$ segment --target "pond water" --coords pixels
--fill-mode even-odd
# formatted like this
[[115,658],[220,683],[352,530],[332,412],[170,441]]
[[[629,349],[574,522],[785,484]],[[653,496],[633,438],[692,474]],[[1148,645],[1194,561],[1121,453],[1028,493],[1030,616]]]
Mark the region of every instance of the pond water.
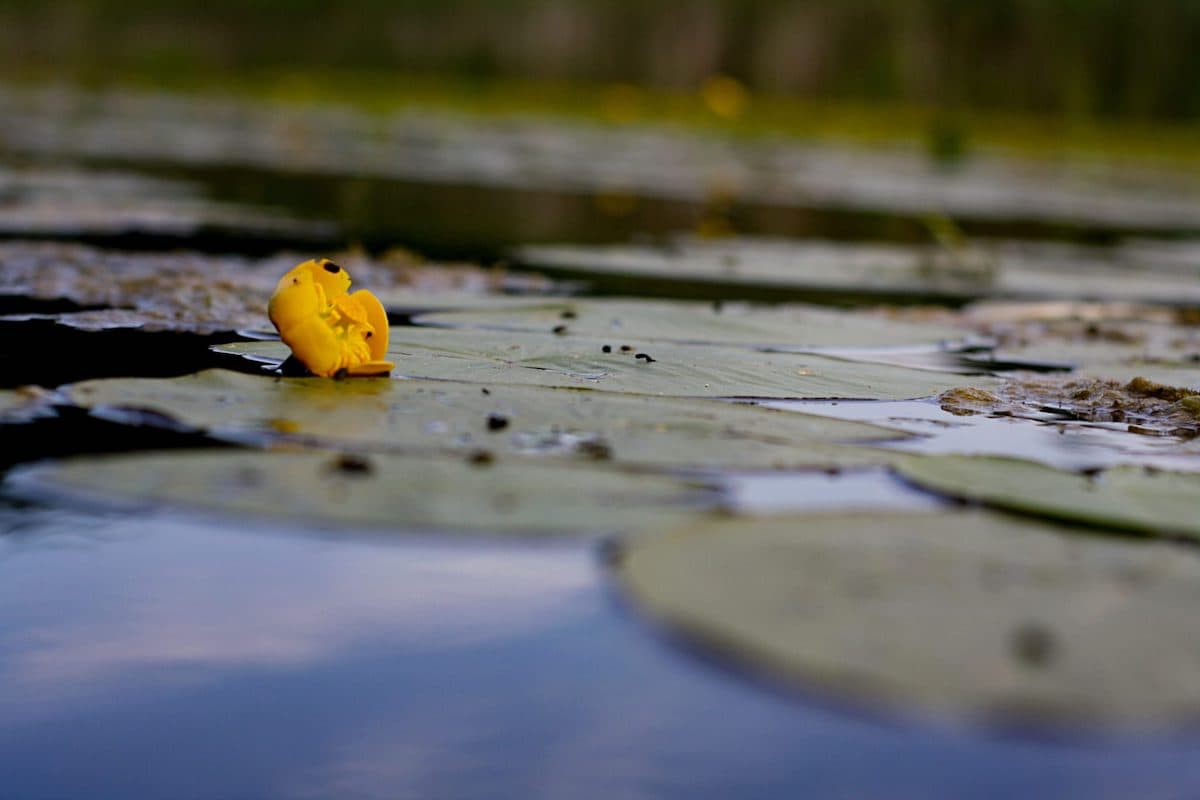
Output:
[[414,533],[400,538],[267,525],[167,512],[138,515],[7,507],[0,516],[0,796],[27,799],[91,796],[164,798],[575,797],[979,796],[1170,797],[1200,781],[1194,738],[1056,739],[982,733],[872,714],[817,698],[786,694],[679,649],[630,616],[606,584],[596,547],[471,540],[452,543]]
[[[185,487],[130,510],[8,489],[0,500],[0,798],[1184,797],[1200,789],[1196,726],[989,726],[817,689],[652,620],[616,581],[613,538],[454,534],[398,522],[384,529],[194,510],[194,505],[222,506],[237,482],[201,484],[189,505]],[[758,149],[686,138],[673,156],[667,134],[609,139],[605,134],[509,122],[395,120],[394,128],[336,115],[271,145],[282,133],[251,114],[224,110],[255,146],[199,121],[205,105],[175,119],[146,98],[75,105],[73,135],[45,135],[56,115],[65,112],[45,99],[0,92],[0,196],[15,214],[0,221],[0,238],[53,240],[194,261],[202,272],[233,253],[233,272],[221,273],[224,287],[261,281],[275,263],[251,257],[349,246],[365,261],[392,245],[488,265],[549,242],[613,245],[733,232],[776,240],[817,239],[897,248],[927,247],[948,224],[955,236],[1084,244],[1071,268],[1147,232],[1185,239],[1200,226],[1193,186],[1168,181],[1155,192],[1084,202],[1094,188],[1089,172],[1017,168],[1001,157],[954,175],[883,153],[858,165],[844,186],[835,178],[855,153],[770,143]],[[754,323],[755,310],[701,335],[644,335],[638,368],[712,355],[713,375],[749,381],[781,364],[790,380],[815,374],[837,387],[799,399],[764,379],[758,406],[794,419],[760,426],[685,406],[709,388],[708,373],[680,398],[622,363],[585,373],[600,392],[568,392],[576,352],[611,355],[615,345],[567,330],[591,310],[616,315],[616,305],[555,309],[498,323],[463,317],[436,323],[484,343],[446,353],[428,343],[438,330],[395,309],[425,309],[419,298],[388,305],[408,332],[410,363],[454,365],[467,388],[422,433],[446,436],[445,450],[481,469],[529,458],[570,462],[583,475],[660,473],[663,480],[703,479],[728,518],[870,510],[879,514],[939,513],[973,498],[918,489],[893,469],[898,458],[970,453],[1026,459],[1075,474],[1111,468],[1200,473],[1194,419],[1189,429],[1141,434],[1033,404],[963,414],[927,394],[909,399],[846,400],[837,391],[878,392],[885,378],[852,382],[855,372],[909,369],[915,385],[998,388],[1008,373],[966,367],[950,341],[920,338],[945,320],[907,320],[865,311],[871,342],[800,342],[795,353],[756,339],[776,321]],[[210,352],[209,346],[253,337],[206,326],[201,334],[168,302],[148,328],[138,306],[69,281],[45,296],[0,282],[0,387],[53,386],[94,378],[168,379],[216,366],[267,381],[260,364]],[[171,389],[142,391],[141,401],[88,409],[63,394],[29,392],[40,410],[0,425],[0,472],[44,458],[237,445],[278,451],[327,444],[319,423],[238,408],[235,390],[220,394],[230,429],[170,396]],[[520,368],[526,392],[671,399],[674,417],[649,423],[632,404],[604,412],[571,405],[583,432],[527,429],[550,406],[525,405],[515,388],[486,431],[455,427],[483,421],[479,397],[502,394],[480,368]],[[1169,357],[1121,351],[1120,370],[1149,366],[1193,380],[1192,335],[1178,336]],[[702,289],[687,274],[632,283],[642,297],[729,299],[711,286]],[[430,456],[432,444],[338,439],[346,451]],[[655,461],[657,435],[677,437],[717,465]],[[101,309],[122,316],[103,333],[54,315]],[[654,309],[626,317],[620,343],[662,324]],[[504,313],[521,288],[494,282],[484,312]],[[562,294],[588,301],[615,291],[612,283],[557,285]],[[739,188],[713,186],[703,156],[716,152]],[[957,292],[987,296],[987,276],[951,274]],[[1195,279],[1194,250],[1182,252],[1165,280]],[[0,253],[0,279],[35,257],[20,249]],[[364,390],[363,418],[397,418]],[[471,308],[480,299],[454,293],[428,309]],[[242,355],[271,363],[273,342],[250,342]],[[550,344],[521,362],[508,340]],[[339,461],[347,473],[372,474],[376,461]],[[760,392],[709,391],[707,403]],[[1046,188],[1040,203],[1025,207],[1020,192]],[[0,394],[0,415],[29,398]],[[870,285],[839,303],[879,299]],[[795,170],[795,184],[771,179],[781,165]],[[497,432],[512,425],[513,454]],[[748,465],[721,452],[747,450]],[[898,329],[919,343],[887,339]]]

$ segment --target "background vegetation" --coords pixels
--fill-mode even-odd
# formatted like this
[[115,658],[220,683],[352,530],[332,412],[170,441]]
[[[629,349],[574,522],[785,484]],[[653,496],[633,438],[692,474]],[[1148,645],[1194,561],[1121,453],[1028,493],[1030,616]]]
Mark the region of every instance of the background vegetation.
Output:
[[189,76],[327,70],[427,73],[473,81],[517,80],[631,84],[669,90],[692,90],[713,74],[729,74],[754,92],[816,101],[877,102],[952,109],[1035,112],[1071,119],[1194,120],[1200,108],[1200,0],[632,0],[207,0],[203,3],[147,0],[9,0],[0,7],[0,78],[61,77],[91,82],[133,78],[171,79]]

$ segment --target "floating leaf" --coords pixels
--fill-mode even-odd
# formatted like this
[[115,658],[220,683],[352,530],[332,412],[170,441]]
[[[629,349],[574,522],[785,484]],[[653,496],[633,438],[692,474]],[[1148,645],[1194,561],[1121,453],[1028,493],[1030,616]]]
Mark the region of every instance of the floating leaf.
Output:
[[639,538],[627,544],[618,561],[619,581],[645,611],[674,631],[760,671],[857,704],[884,704],[891,709],[977,719],[1042,724],[1095,723],[1135,726],[1194,723],[1200,712],[1200,614],[1200,559],[1195,552],[1168,544],[1082,536],[1071,530],[984,512],[891,513],[704,522],[663,536]]
[[194,451],[81,458],[18,469],[6,480],[11,492],[131,503],[173,503],[219,511],[280,517],[311,524],[370,527],[413,532],[429,530],[548,533],[612,532],[638,527],[661,528],[715,504],[719,496],[700,484],[663,476],[623,471],[598,466],[551,464],[521,460],[481,462],[466,458],[345,455],[329,452]]
[[811,306],[757,306],[740,303],[720,304],[626,300],[565,299],[537,307],[489,308],[430,314],[417,318],[418,324],[505,331],[552,332],[557,329],[568,335],[611,339],[614,344],[640,341],[742,345],[796,352],[826,349],[869,348],[891,348],[916,345],[935,347],[965,339],[966,330],[950,326],[899,321],[876,315]]
[[1119,467],[1087,475],[1057,470],[1034,462],[1007,458],[948,455],[911,457],[900,462],[897,468],[905,478],[931,491],[1004,509],[1058,520],[1150,535],[1176,536],[1200,539],[1200,515],[1196,514],[1200,487],[1200,473],[1178,473],[1131,467]]
[[[76,245],[17,241],[0,243],[0,295],[41,301],[65,301],[78,307],[48,315],[64,324],[83,329],[139,328],[151,331],[170,330],[205,334],[240,330],[273,331],[266,314],[267,302],[281,275],[308,257],[285,253],[263,259],[183,253],[124,253]],[[355,252],[333,255],[354,274],[356,286],[372,288],[387,307],[401,311],[463,306],[484,296],[495,305],[528,302],[520,298],[488,296],[509,284],[506,274],[468,265],[427,264],[401,252],[389,253],[374,260]],[[549,283],[528,277],[518,287],[548,289]],[[29,303],[31,313],[39,311],[38,303]]]
[[0,390],[0,424],[23,423],[38,417],[53,415],[51,405],[53,398],[53,393],[37,387],[23,387],[15,390]]
[[624,287],[623,291],[689,296],[704,295],[748,297],[775,301],[797,299],[937,301],[961,302],[981,298],[1028,299],[1065,298],[1149,302],[1173,305],[1200,304],[1200,286],[1193,275],[1173,270],[1132,270],[1126,265],[1105,265],[1084,259],[1075,260],[989,250],[948,250],[944,248],[802,242],[764,239],[733,239],[719,240],[681,239],[666,247],[631,245],[591,246],[529,246],[518,251],[518,261],[534,268]]
[[114,379],[83,382],[61,390],[72,403],[118,418],[122,409],[149,411],[189,427],[234,440],[296,440],[361,450],[445,450],[561,456],[690,469],[723,468],[756,469],[847,466],[885,462],[891,453],[845,446],[849,443],[873,443],[905,437],[893,430],[868,424],[712,400],[694,400],[515,386],[493,386],[485,395],[478,385],[433,381],[277,379],[213,370],[173,379]]
[[[497,333],[393,326],[388,356],[400,376],[494,384],[514,384],[573,388],[665,396],[724,397],[903,399],[936,394],[961,383],[961,377],[918,369],[872,363],[855,363],[823,356],[757,352],[737,348],[659,343],[641,350],[636,342],[513,332]],[[287,347],[274,342],[246,342],[215,347],[215,351],[278,365],[287,357]],[[976,380],[986,386],[997,382],[988,377]]]

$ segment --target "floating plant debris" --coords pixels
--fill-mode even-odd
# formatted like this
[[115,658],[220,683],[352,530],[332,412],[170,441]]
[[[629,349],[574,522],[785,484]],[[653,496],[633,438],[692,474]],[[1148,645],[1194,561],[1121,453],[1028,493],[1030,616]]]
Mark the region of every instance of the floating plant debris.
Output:
[[960,387],[940,395],[939,400],[942,408],[956,414],[999,413],[1045,418],[1049,416],[1082,421],[1125,424],[1140,431],[1192,437],[1200,434],[1200,389],[1168,386],[1140,377],[1125,381],[1064,376],[1059,378],[1033,377],[1011,380],[1000,387],[987,390],[970,387]]

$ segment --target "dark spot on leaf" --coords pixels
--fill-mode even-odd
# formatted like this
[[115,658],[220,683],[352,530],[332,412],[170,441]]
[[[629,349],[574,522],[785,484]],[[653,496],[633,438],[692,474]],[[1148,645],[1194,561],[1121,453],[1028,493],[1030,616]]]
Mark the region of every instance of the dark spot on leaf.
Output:
[[629,345],[621,345],[620,349],[622,353],[623,352],[631,352],[635,349]]
[[605,345],[603,346],[602,347],[602,352],[605,353],[611,353],[613,348],[609,345]]
[[263,476],[258,468],[251,466],[242,466],[235,471],[234,478],[237,483],[244,486],[253,488],[261,485]]
[[599,548],[598,553],[600,559],[603,564],[609,567],[619,567],[625,556],[625,548],[622,543],[610,539],[602,542]]
[[566,325],[560,325],[555,326],[552,330],[557,335],[561,335],[566,334],[568,329]]
[[572,310],[564,310],[560,315],[560,319],[577,319],[577,313]]
[[635,356],[636,359],[641,360],[647,363],[652,363],[658,360],[655,359],[648,354],[644,353],[637,353]]
[[367,457],[357,454],[343,453],[334,458],[331,464],[332,469],[342,474],[358,476],[365,476],[371,474],[375,468]]
[[600,439],[583,441],[577,445],[576,450],[580,455],[594,460],[603,461],[611,460],[613,457],[613,450],[610,444]]
[[489,389],[485,387],[481,389],[481,393],[484,395],[490,395],[491,393]]
[[467,460],[471,465],[483,467],[492,465],[495,461],[495,456],[491,451],[479,449],[471,452],[468,456]]
[[1058,646],[1054,632],[1042,624],[1031,622],[1017,627],[1012,633],[1010,641],[1011,651],[1015,659],[1026,666],[1037,669],[1048,667],[1055,657]]
[[508,418],[498,414],[490,414],[487,418],[487,426],[488,430],[494,432],[503,430],[509,426],[509,422]]
[[341,270],[340,266],[330,261],[325,261],[322,266],[324,270],[332,274],[338,274]]

